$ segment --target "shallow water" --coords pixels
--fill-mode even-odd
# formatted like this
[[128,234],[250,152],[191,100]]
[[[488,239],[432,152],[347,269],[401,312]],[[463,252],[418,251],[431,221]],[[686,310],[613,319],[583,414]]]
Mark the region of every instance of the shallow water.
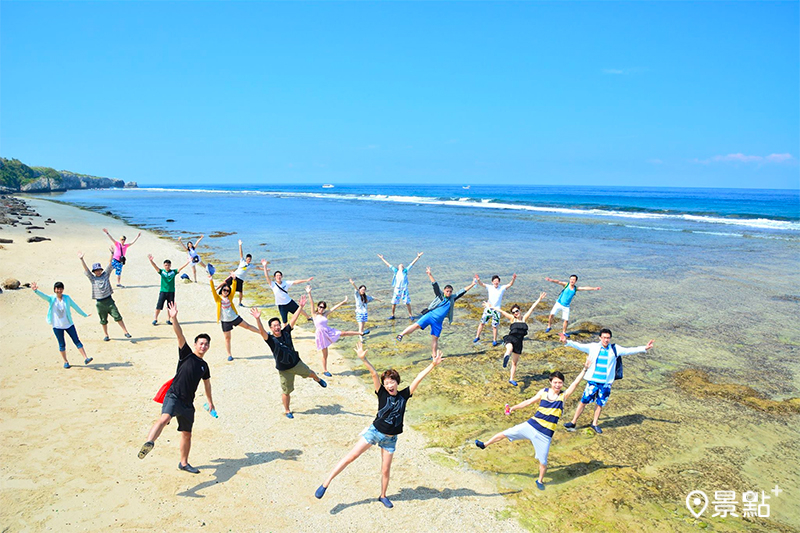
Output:
[[[481,453],[470,443],[524,420],[523,413],[510,420],[502,416],[502,404],[519,402],[542,388],[547,372],[560,368],[571,381],[583,358],[576,352],[560,348],[553,335],[544,335],[541,320],[532,320],[518,374],[519,388],[511,388],[500,365],[501,347],[491,348],[491,331],[484,332],[481,344],[471,344],[485,291],[478,286],[457,304],[453,325],[446,325],[440,343],[448,359],[421,387],[407,415],[449,456],[497,475],[501,485],[524,489],[514,497],[523,518],[535,529],[655,530],[696,528],[681,499],[691,490],[768,490],[776,484],[788,492],[800,488],[799,416],[764,413],[730,398],[707,397],[677,387],[673,373],[690,368],[706,370],[713,382],[746,384],[773,401],[800,395],[800,330],[797,319],[800,306],[800,231],[735,227],[683,219],[653,219],[644,224],[613,216],[489,209],[422,203],[364,201],[352,198],[140,190],[68,192],[52,198],[113,213],[131,222],[171,234],[236,232],[231,236],[204,239],[200,251],[208,247],[219,267],[235,268],[239,237],[256,260],[265,257],[290,280],[314,275],[315,298],[334,303],[346,295],[352,298],[348,277],[367,285],[370,294],[385,301],[369,306],[372,332],[367,342],[376,367],[396,366],[408,383],[431,356],[428,332],[416,332],[398,344],[393,338],[408,322],[400,308],[397,321],[387,321],[391,273],[375,255],[382,252],[391,263],[407,263],[420,251],[426,253],[410,274],[413,309],[417,314],[433,296],[423,268],[430,265],[437,280],[462,288],[477,271],[486,283],[495,272],[507,283],[514,271],[520,276],[506,294],[504,307],[532,301],[543,289],[549,295],[536,314],[545,315],[561,288],[544,280],[545,275],[565,280],[571,272],[580,275],[579,285],[602,286],[602,291],[579,293],[573,302],[570,331],[586,330],[589,323],[610,327],[618,344],[632,347],[656,338],[656,350],[626,361],[626,378],[617,384],[601,421],[606,430],[602,437],[558,431],[551,450],[550,487],[541,495],[532,486],[536,465],[530,445],[504,442]],[[785,495],[772,500],[772,522],[705,518],[709,528],[723,530],[800,527],[800,512]],[[348,330],[355,326],[352,305],[332,316],[331,324]],[[746,206],[740,198],[738,211],[779,218],[787,213],[763,213],[762,199]],[[262,286],[258,293],[246,293],[245,302],[271,304],[271,295]],[[248,274],[249,288],[263,282],[262,274]],[[346,338],[338,346],[348,355],[354,340]],[[650,194],[645,209],[658,208]],[[134,247],[130,256],[147,255]],[[573,400],[564,417],[573,416]],[[590,422],[586,412],[578,425]],[[504,320],[499,336],[508,331]]]

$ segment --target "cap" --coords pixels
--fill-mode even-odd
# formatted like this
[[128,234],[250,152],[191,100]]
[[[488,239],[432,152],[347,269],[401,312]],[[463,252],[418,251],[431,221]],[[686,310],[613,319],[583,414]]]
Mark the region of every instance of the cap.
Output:
[[93,271],[98,270],[102,270],[103,268],[101,264],[99,263],[94,263],[91,270]]

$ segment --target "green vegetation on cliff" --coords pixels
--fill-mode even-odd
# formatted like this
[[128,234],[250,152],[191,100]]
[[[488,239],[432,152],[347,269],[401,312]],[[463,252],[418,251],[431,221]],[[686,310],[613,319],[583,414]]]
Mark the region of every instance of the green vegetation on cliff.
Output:
[[40,175],[35,170],[16,159],[10,159],[0,158],[0,186],[8,187],[17,190],[22,186],[37,179]]

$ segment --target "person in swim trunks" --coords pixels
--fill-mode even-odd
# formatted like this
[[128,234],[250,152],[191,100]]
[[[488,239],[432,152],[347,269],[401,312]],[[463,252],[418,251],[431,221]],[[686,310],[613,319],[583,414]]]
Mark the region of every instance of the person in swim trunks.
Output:
[[405,269],[403,264],[399,264],[396,268],[386,261],[383,255],[377,254],[380,259],[395,273],[392,282],[393,294],[391,302],[392,304],[392,313],[388,320],[394,320],[396,307],[398,304],[402,303],[406,305],[408,311],[409,319],[413,321],[413,315],[410,304],[411,302],[408,287],[408,272],[420,258],[424,252],[419,252],[414,260]]
[[602,289],[599,287],[576,287],[578,276],[574,274],[570,276],[568,283],[547,277],[544,280],[558,284],[563,287],[562,291],[559,296],[550,313],[548,319],[548,325],[544,333],[550,333],[553,320],[555,315],[560,312],[563,320],[563,325],[562,334],[569,336],[567,333],[567,327],[570,315],[570,304],[577,291],[596,291]]
[[434,299],[424,311],[420,319],[415,323],[410,325],[400,334],[397,337],[398,342],[402,341],[403,337],[410,334],[419,329],[425,329],[430,326],[432,339],[432,357],[435,356],[438,350],[438,343],[442,330],[443,323],[445,318],[452,322],[454,303],[476,285],[476,281],[474,278],[472,283],[457,293],[453,295],[453,287],[449,284],[445,286],[443,292],[432,275],[431,267],[427,267],[426,272],[432,284],[432,288],[435,295]]

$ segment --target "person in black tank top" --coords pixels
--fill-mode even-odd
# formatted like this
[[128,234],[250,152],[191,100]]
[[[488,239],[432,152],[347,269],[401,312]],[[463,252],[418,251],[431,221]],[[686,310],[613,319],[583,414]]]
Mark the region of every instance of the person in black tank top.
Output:
[[509,360],[511,361],[511,368],[508,382],[513,386],[519,385],[515,380],[515,376],[517,365],[523,349],[523,339],[527,336],[528,332],[527,320],[529,319],[534,309],[547,294],[543,291],[539,297],[531,306],[525,314],[520,317],[521,309],[519,305],[515,304],[511,307],[511,313],[508,313],[496,307],[497,311],[507,318],[512,321],[509,333],[503,339],[506,350],[503,359],[503,367],[507,368]]
[[362,433],[362,437],[349,453],[340,460],[323,483],[315,492],[315,497],[321,499],[334,478],[365,451],[376,444],[381,448],[382,464],[381,495],[378,499],[387,508],[393,507],[392,502],[386,497],[392,460],[397,441],[397,436],[403,431],[403,420],[407,403],[421,382],[442,360],[442,353],[440,349],[429,365],[417,375],[410,386],[398,391],[401,376],[393,369],[387,370],[380,377],[372,364],[366,358],[367,351],[359,341],[354,349],[372,376],[375,392],[378,397],[379,407],[376,417],[371,426]]

